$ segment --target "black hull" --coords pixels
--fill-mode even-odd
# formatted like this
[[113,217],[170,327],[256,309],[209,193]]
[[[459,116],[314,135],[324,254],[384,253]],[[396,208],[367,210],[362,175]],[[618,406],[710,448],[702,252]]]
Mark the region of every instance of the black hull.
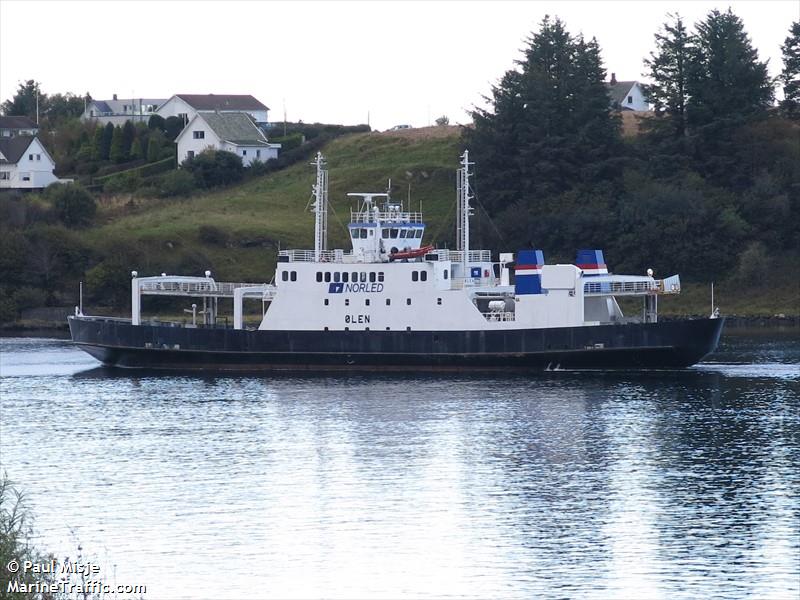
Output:
[[283,370],[470,370],[623,369],[671,369],[691,366],[716,349],[725,319],[702,319],[660,323],[494,331],[251,331],[216,328],[193,328],[145,325],[133,326],[125,321],[86,317],[69,317],[69,325],[73,342],[107,366],[156,369],[240,371]]

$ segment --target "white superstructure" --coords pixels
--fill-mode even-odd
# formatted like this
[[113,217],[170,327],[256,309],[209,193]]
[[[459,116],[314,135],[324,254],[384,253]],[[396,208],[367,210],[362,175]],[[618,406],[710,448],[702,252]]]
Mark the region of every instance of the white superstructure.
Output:
[[[202,315],[205,325],[216,324],[219,297],[234,299],[234,329],[243,329],[242,308],[243,298],[258,298],[262,303],[261,331],[479,331],[589,326],[629,322],[655,322],[657,318],[657,295],[679,293],[681,284],[677,276],[658,281],[649,274],[641,276],[609,275],[600,250],[580,250],[575,264],[545,264],[542,250],[522,250],[516,255],[506,252],[493,261],[491,251],[470,249],[469,218],[471,211],[470,160],[464,151],[458,178],[457,251],[423,245],[424,225],[421,212],[412,212],[393,200],[389,192],[347,194],[357,200],[348,228],[353,249],[327,249],[328,176],[323,155],[317,154],[312,209],[315,214],[315,244],[313,250],[280,250],[274,280],[271,284],[221,283],[210,277],[161,277],[133,278],[132,324],[141,324],[141,295],[150,294],[196,297],[203,299]],[[622,296],[643,296],[643,312],[630,318],[624,316],[616,299]],[[196,321],[196,303],[191,311]]]

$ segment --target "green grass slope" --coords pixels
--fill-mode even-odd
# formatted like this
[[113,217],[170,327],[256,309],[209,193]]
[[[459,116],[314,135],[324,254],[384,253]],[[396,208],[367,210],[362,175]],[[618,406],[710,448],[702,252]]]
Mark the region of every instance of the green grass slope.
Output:
[[[205,261],[219,280],[264,282],[272,277],[278,248],[313,248],[314,218],[308,207],[316,172],[311,164],[299,164],[227,189],[171,201],[144,201],[132,208],[106,206],[104,223],[85,232],[90,245],[134,245],[142,250],[142,265],[130,265],[144,274],[160,273],[170,261],[158,261],[173,252],[194,253],[198,264]],[[455,174],[460,148],[457,128],[412,135],[355,134],[336,139],[323,149],[329,167],[329,193],[332,209],[329,219],[329,247],[349,247],[346,228],[354,200],[345,196],[349,192],[384,192],[391,177],[394,200],[407,201],[410,186],[412,208],[416,210],[422,204],[428,226],[426,241],[442,241],[453,237],[445,221],[452,223],[455,200]],[[204,244],[199,237],[201,226],[215,226],[227,234],[227,244]]]

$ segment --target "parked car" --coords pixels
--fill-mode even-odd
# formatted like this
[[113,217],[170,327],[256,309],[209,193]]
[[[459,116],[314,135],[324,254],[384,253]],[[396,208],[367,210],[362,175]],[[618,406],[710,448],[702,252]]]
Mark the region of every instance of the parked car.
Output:
[[395,126],[390,129],[390,131],[395,131],[409,129],[413,128],[410,125],[406,124],[401,124]]

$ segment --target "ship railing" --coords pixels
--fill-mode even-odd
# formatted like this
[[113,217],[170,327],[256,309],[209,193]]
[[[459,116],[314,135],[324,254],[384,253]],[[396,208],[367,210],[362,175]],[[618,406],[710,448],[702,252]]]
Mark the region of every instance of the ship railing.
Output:
[[423,223],[422,212],[402,212],[396,211],[364,212],[355,211],[351,210],[350,222],[356,224],[374,223],[378,221],[388,224],[393,223]]
[[680,293],[680,280],[675,276],[662,280],[652,280],[610,281],[606,280],[586,282],[584,284],[584,296],[633,295],[664,294],[675,294]]
[[142,294],[155,295],[194,296],[195,297],[205,296],[210,297],[233,297],[235,288],[261,286],[266,284],[223,282],[216,282],[210,281],[194,282],[190,281],[176,282],[142,281],[140,284],[140,291]]
[[501,311],[490,311],[488,312],[483,312],[481,313],[487,321],[492,322],[506,322],[515,321],[515,312]]
[[[463,253],[464,252],[446,249],[435,249],[430,251],[427,256],[435,255],[436,256],[435,260],[444,261],[461,262],[463,257]],[[470,250],[467,257],[469,263],[482,263],[491,262],[491,250]]]
[[[290,249],[292,250],[282,250],[278,253],[280,262],[315,262],[315,250]],[[346,257],[353,253],[347,253],[340,249],[335,250],[325,250],[320,252],[320,262],[344,262]],[[283,261],[280,260],[283,257]]]

